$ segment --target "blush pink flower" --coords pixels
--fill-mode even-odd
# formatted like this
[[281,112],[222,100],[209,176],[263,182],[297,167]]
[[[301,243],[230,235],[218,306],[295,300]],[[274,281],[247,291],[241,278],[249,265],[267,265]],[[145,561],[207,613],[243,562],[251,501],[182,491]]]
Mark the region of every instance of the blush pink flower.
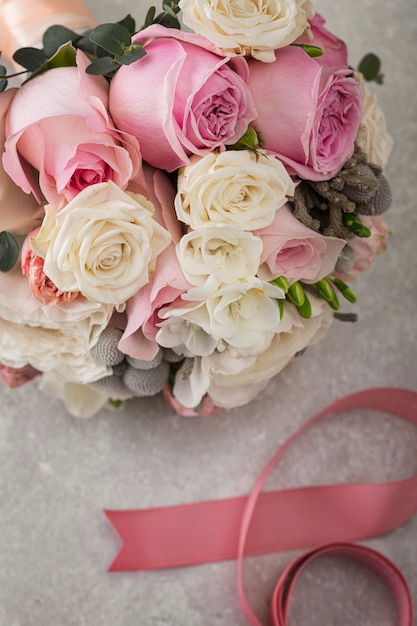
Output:
[[261,133],[267,150],[273,153],[286,165],[289,172],[307,180],[325,180],[333,177],[352,154],[362,112],[362,99],[359,85],[351,76],[351,70],[344,67],[336,70],[320,62],[321,57],[311,58],[301,48],[289,46],[275,52],[276,61],[268,64],[252,59],[249,63],[250,69],[249,83],[258,113],[254,125]]
[[239,57],[233,61],[222,55],[216,47],[201,36],[153,25],[136,34],[132,41],[144,43],[147,54],[139,62],[121,67],[111,81],[110,92],[110,111],[118,129],[133,135],[138,139],[144,160],[156,167],[171,171],[188,164],[190,154],[204,154],[207,150],[234,143],[246,132],[248,125],[256,116],[251,94],[247,86],[248,68],[245,59]]
[[18,368],[9,367],[0,363],[0,378],[4,384],[11,388],[15,388],[24,384],[41,374],[41,372],[30,365],[26,365],[22,367]]
[[155,220],[171,234],[171,243],[160,255],[157,259],[155,269],[151,276],[149,283],[127,300],[124,314],[123,335],[119,343],[119,349],[126,354],[135,358],[146,360],[154,358],[159,350],[159,346],[156,341],[156,335],[159,329],[158,324],[162,321],[158,315],[158,311],[164,306],[172,302],[192,286],[186,279],[183,273],[176,254],[175,245],[180,240],[182,233],[181,225],[176,216],[174,208],[175,190],[166,173],[148,166],[145,162],[143,171],[144,187],[130,186],[134,192],[142,193],[150,199],[155,208]]
[[[34,197],[23,192],[11,179],[4,170],[0,162],[0,231],[7,231],[19,234],[25,234],[34,228],[42,220],[44,213],[43,207],[39,206]],[[8,89],[0,94],[0,145],[4,145],[6,138],[5,125],[7,112],[15,96],[19,91],[16,89]]]
[[292,282],[299,280],[309,283],[316,282],[333,271],[338,257],[345,244],[345,241],[334,237],[326,237],[302,224],[299,220],[294,217],[289,207],[286,205],[276,211],[275,218],[271,225],[253,233],[262,239],[263,245],[263,251],[260,260],[261,264],[258,270],[258,276],[264,280],[270,281],[280,276],[284,276]]
[[[7,120],[5,149],[2,166],[16,184],[26,193],[33,193],[38,202],[42,204],[41,193],[55,208],[60,209],[86,187],[96,183],[111,181],[124,190],[129,181],[140,175],[141,157],[137,140],[116,130],[108,112],[108,84],[103,77],[88,75],[85,70],[89,62],[80,50],[77,54],[78,67],[65,67],[53,69],[38,76],[25,84],[18,90],[9,109]],[[38,172],[38,177],[34,176],[33,169]]]
[[167,385],[164,389],[164,396],[168,404],[181,416],[186,417],[209,416],[220,412],[224,412],[229,409],[221,407],[215,405],[209,395],[206,395],[203,399],[200,406],[195,409],[186,407],[179,402],[172,394]]
[[38,228],[27,236],[23,244],[21,252],[21,266],[23,275],[27,277],[30,290],[33,296],[42,303],[55,305],[59,304],[64,305],[74,300],[80,296],[80,292],[65,292],[60,290],[44,272],[44,259],[35,253],[31,248],[30,239],[38,234],[40,229]]
[[320,47],[324,54],[320,57],[321,64],[325,64],[335,69],[348,68],[348,52],[346,44],[335,35],[328,30],[325,26],[325,20],[320,14],[316,13],[309,21],[310,28],[308,33],[301,36],[297,39],[295,43],[300,44],[300,43]]
[[385,251],[390,234],[390,230],[381,216],[366,216],[362,215],[361,220],[365,226],[371,230],[371,236],[367,238],[354,237],[348,240],[348,245],[354,250],[354,263],[352,267],[347,273],[342,276],[343,280],[351,281],[360,273],[368,269],[372,263],[376,255]]

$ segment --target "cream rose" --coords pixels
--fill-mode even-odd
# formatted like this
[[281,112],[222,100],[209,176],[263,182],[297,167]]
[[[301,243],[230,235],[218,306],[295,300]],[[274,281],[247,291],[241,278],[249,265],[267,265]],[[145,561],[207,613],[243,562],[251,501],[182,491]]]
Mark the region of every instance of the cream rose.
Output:
[[116,305],[121,305],[149,282],[150,275],[157,257],[170,243],[170,234],[153,219],[153,206],[144,196],[125,193],[110,181],[87,187],[63,209],[58,211],[50,205],[46,206],[46,215],[39,234],[32,242],[33,249],[44,258],[44,272],[61,291],[79,291],[89,300]]
[[204,282],[210,276],[214,277],[220,283],[231,283],[255,274],[258,270],[262,248],[262,242],[260,238],[233,225],[220,223],[212,226],[206,225],[191,231],[182,237],[177,247],[177,255],[184,275],[191,284],[198,285]]
[[288,365],[297,353],[323,339],[333,320],[333,312],[324,300],[310,296],[312,315],[309,319],[302,318],[291,304],[285,302],[283,315],[278,332],[273,337],[268,346],[259,355],[249,356],[230,346],[215,350],[210,354],[186,360],[177,373],[173,389],[174,397],[185,407],[192,408],[197,407],[207,393],[211,401],[219,407],[232,408],[246,404],[255,398],[269,383],[272,378]]
[[229,374],[227,363],[222,363],[222,359],[235,358],[233,354],[214,354],[205,359],[209,372],[210,381],[207,391],[212,400],[216,405],[226,408],[231,408],[246,404],[255,398],[269,383],[272,378],[285,368],[296,354],[307,347],[316,344],[324,338],[333,320],[333,313],[329,306],[321,299],[309,296],[312,306],[312,315],[310,319],[303,319],[291,304],[285,302],[282,323],[283,330],[275,334],[270,344],[265,351],[261,353],[251,365],[245,369],[240,369],[235,373]]
[[182,11],[184,24],[195,32],[204,36],[219,47],[226,56],[243,55],[250,54],[261,61],[268,62],[275,61],[274,49],[289,45],[307,29],[307,21],[311,8],[311,0],[262,0],[258,2],[251,0],[242,0],[238,2],[234,0],[181,0],[179,6]]
[[89,355],[88,344],[78,335],[52,328],[46,328],[39,326],[32,326],[28,324],[16,323],[0,318],[0,361],[8,366],[17,368],[27,364],[43,372],[53,371],[68,381],[84,383],[91,382],[105,376],[108,372],[106,367],[94,361]]
[[202,158],[193,158],[192,163],[183,169],[178,180],[178,192],[175,199],[175,208],[179,219],[193,228],[209,223],[227,223],[234,224],[243,230],[252,230],[265,227],[273,221],[276,209],[285,204],[288,197],[294,194],[294,184],[281,162],[273,156],[249,151],[232,150],[217,154],[211,153]]
[[52,306],[44,304],[32,296],[26,279],[16,268],[10,272],[0,274],[0,291],[2,295],[0,302],[0,362],[10,367],[18,368],[28,364],[43,372],[54,371],[67,380],[84,383],[93,381],[107,374],[109,369],[91,359],[89,352],[108,323],[113,310],[112,306],[88,301],[82,297],[63,306],[57,305]]
[[183,297],[184,303],[174,307],[160,310],[159,317],[164,320],[156,337],[158,342],[165,347],[177,348],[184,344],[186,349],[183,353],[189,355],[209,355],[216,349],[223,350],[227,345],[236,348],[242,355],[251,356],[256,355],[264,351],[279,328],[281,322],[279,309],[276,300],[284,297],[282,290],[255,277],[250,277],[229,285],[222,285],[208,293],[206,287],[190,289]]
[[376,95],[371,93],[363,80],[361,83],[363,98],[363,110],[358,132],[356,139],[356,146],[366,154],[368,161],[382,167],[386,165],[393,146],[393,141],[387,130],[385,117],[378,103]]

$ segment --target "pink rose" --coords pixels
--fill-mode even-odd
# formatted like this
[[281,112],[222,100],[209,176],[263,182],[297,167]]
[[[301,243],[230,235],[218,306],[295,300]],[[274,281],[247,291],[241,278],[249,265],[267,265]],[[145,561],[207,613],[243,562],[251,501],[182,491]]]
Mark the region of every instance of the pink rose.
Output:
[[161,253],[157,260],[156,268],[149,283],[142,288],[138,293],[127,301],[125,313],[127,320],[126,328],[118,346],[121,351],[135,358],[146,360],[154,358],[159,350],[159,346],[156,341],[156,335],[159,329],[158,324],[162,321],[157,314],[163,306],[169,305],[178,297],[191,287],[190,283],[185,279],[176,255],[174,245],[170,244],[168,248]]
[[[34,228],[42,220],[44,212],[42,207],[40,207],[33,196],[29,196],[20,189],[11,179],[6,173],[0,162],[0,231],[7,231],[19,234],[25,234]],[[6,140],[5,129],[6,114],[18,89],[9,89],[0,93],[0,144],[3,146]]]
[[41,372],[30,365],[26,365],[20,368],[9,367],[0,363],[0,378],[8,387],[13,388],[20,386],[31,380],[41,374]]
[[363,224],[371,230],[371,236],[367,238],[354,237],[348,240],[348,245],[354,250],[354,263],[352,267],[347,273],[342,276],[343,280],[351,281],[360,273],[368,269],[372,263],[376,255],[385,251],[390,234],[390,230],[384,220],[379,216],[369,216],[361,215],[361,220]]
[[161,253],[156,262],[156,266],[148,284],[127,301],[124,316],[125,321],[122,325],[124,332],[119,344],[119,350],[137,359],[150,360],[160,351],[155,337],[160,327],[156,325],[162,321],[158,316],[158,311],[164,306],[170,303],[192,286],[185,278],[175,252],[175,244],[179,242],[182,234],[181,224],[176,217],[174,206],[175,190],[166,173],[144,164],[143,176],[144,180],[144,188],[137,185],[130,185],[129,189],[147,196],[155,208],[155,218],[170,234],[173,242]]
[[346,44],[331,32],[324,27],[325,20],[320,14],[315,13],[313,17],[309,22],[310,30],[310,34],[305,34],[298,38],[295,43],[301,43],[316,46],[322,49],[323,54],[320,58],[321,64],[325,64],[331,67],[335,70],[348,67],[348,52]]
[[352,154],[361,117],[362,103],[360,87],[351,76],[351,70],[345,68],[334,70],[320,62],[321,57],[311,58],[301,48],[289,46],[275,52],[276,61],[268,64],[251,59],[249,83],[259,115],[253,125],[261,132],[265,142],[265,148],[284,162],[290,172],[308,180],[325,180],[334,176]]
[[30,290],[33,296],[38,300],[44,304],[65,304],[74,300],[80,296],[80,292],[64,292],[58,289],[51,279],[48,278],[44,272],[44,259],[35,253],[31,248],[30,239],[38,234],[40,229],[38,228],[27,236],[23,244],[21,252],[21,266],[23,275],[27,277]]
[[343,240],[332,237],[326,237],[307,227],[294,217],[289,207],[286,205],[276,211],[275,218],[271,225],[253,233],[262,239],[263,245],[263,251],[260,260],[261,264],[258,270],[258,276],[264,280],[270,281],[279,276],[284,276],[292,282],[299,280],[309,283],[314,283],[333,272],[338,257],[345,244]]
[[[18,186],[28,193],[32,192],[41,204],[39,188],[49,204],[60,209],[86,187],[92,184],[111,180],[121,188],[125,189],[130,179],[138,177],[141,161],[138,143],[133,137],[117,132],[108,113],[108,82],[102,77],[88,75],[85,70],[89,60],[79,51],[77,57],[78,67],[66,67],[53,69],[24,84],[17,92],[8,113],[6,130],[7,134],[3,164],[5,170]],[[38,172],[39,181],[33,176],[32,167]]]
[[202,154],[209,149],[235,143],[246,131],[248,125],[256,116],[251,95],[247,85],[248,70],[246,61],[241,57],[233,61],[217,53],[217,49],[201,36],[153,25],[135,35],[133,41],[142,41],[148,54],[136,63],[121,67],[111,81],[110,92],[110,112],[118,128],[133,135],[138,139],[144,160],[156,167],[171,171],[188,164],[190,154]]

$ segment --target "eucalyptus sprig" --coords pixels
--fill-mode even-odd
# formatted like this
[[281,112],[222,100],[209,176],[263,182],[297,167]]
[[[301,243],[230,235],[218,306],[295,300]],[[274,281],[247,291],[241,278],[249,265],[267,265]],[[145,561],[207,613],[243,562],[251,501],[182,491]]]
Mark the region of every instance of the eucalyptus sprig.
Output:
[[150,7],[146,15],[143,29],[153,24],[159,24],[168,28],[173,28],[180,29],[181,25],[177,17],[177,16],[180,11],[179,5],[179,0],[163,0],[162,5],[162,12],[157,15],[155,6]]
[[122,65],[128,65],[145,56],[146,52],[141,43],[136,43],[132,42],[132,35],[131,28],[121,23],[106,23],[98,26],[90,32],[89,38],[97,47],[97,58],[88,66],[86,70],[89,74],[110,76]]
[[384,74],[381,73],[381,62],[378,56],[373,53],[368,53],[363,57],[358,66],[358,70],[363,76],[366,81],[374,81],[378,84],[383,84],[384,78]]
[[19,254],[19,245],[15,238],[10,233],[6,231],[2,231],[0,234],[0,272],[7,272],[13,268],[18,258]]

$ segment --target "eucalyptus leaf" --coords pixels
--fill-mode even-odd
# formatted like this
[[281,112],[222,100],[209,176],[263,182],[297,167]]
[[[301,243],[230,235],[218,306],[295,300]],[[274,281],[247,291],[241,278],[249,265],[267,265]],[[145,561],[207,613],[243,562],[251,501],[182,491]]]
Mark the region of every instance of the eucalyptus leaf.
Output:
[[177,18],[166,12],[160,14],[154,19],[154,23],[160,24],[161,25],[167,28],[171,28],[180,29],[180,24]]
[[363,57],[358,67],[358,71],[363,74],[365,80],[370,81],[375,81],[381,83],[384,77],[380,74],[381,66],[381,62],[378,56],[372,53],[369,53]]
[[10,233],[6,231],[2,231],[0,234],[0,271],[6,272],[12,269],[16,262],[18,258],[19,254],[19,246],[16,240]]
[[156,14],[156,9],[153,5],[152,7],[150,7],[146,15],[144,24],[143,28],[145,28],[149,26],[154,23],[154,19]]
[[27,70],[34,71],[38,69],[46,62],[48,58],[43,51],[37,48],[31,47],[25,47],[16,51],[13,56],[13,60],[17,63],[22,66]]
[[106,75],[112,73],[120,67],[119,63],[114,61],[111,57],[103,57],[93,61],[86,69],[86,73],[94,75]]
[[127,16],[118,22],[117,23],[125,28],[129,31],[130,35],[133,35],[136,31],[136,23],[133,17],[129,14]]
[[129,31],[123,26],[119,24],[102,24],[93,29],[90,35],[90,39],[96,44],[101,47],[109,53],[116,56],[122,56],[126,47],[128,47],[131,43],[131,36]]
[[117,58],[117,62],[123,65],[129,65],[134,62],[146,55],[146,50],[141,46],[139,47],[133,48],[129,52],[125,52],[125,54]]
[[0,93],[4,91],[7,88],[8,82],[5,78],[4,80],[0,80]]
[[61,25],[55,25],[49,27],[44,33],[42,42],[45,55],[49,58],[53,56],[64,43],[65,45],[68,41],[75,42],[80,39],[80,36],[75,32]]
[[46,65],[46,69],[51,69],[59,67],[67,67],[76,66],[76,50],[73,46],[70,40],[59,47],[55,54],[49,59]]
[[82,35],[76,43],[76,47],[80,49],[86,53],[93,56],[96,55],[96,45],[91,41],[89,36],[92,30],[88,30]]
[[179,13],[180,9],[178,5],[179,4],[178,0],[163,0],[163,9],[166,11],[171,12],[175,15]]

